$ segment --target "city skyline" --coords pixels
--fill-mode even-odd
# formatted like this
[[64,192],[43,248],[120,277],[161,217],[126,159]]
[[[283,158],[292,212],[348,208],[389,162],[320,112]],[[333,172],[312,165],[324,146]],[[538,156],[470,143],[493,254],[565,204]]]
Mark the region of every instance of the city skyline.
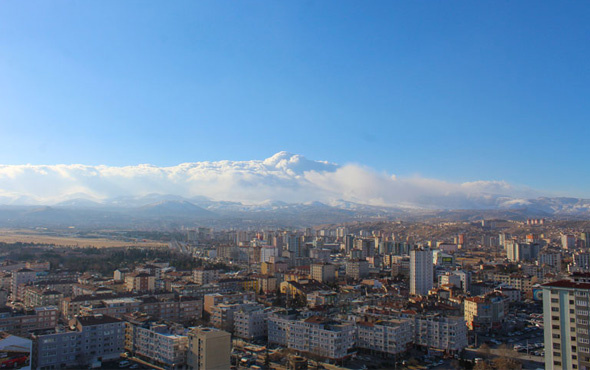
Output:
[[375,2],[361,5],[354,3],[239,4],[218,2],[160,4],[131,2],[119,3],[2,3],[0,15],[0,83],[10,88],[0,90],[1,163],[7,165],[43,165],[72,164],[118,167],[148,163],[158,167],[171,167],[182,163],[263,160],[283,150],[350,168],[356,166],[385,177],[433,179],[447,185],[492,181],[535,190],[535,194],[590,198],[586,166],[589,113],[586,104],[590,79],[586,66],[590,26],[586,21],[587,3],[522,2],[515,4],[457,2],[453,4]]

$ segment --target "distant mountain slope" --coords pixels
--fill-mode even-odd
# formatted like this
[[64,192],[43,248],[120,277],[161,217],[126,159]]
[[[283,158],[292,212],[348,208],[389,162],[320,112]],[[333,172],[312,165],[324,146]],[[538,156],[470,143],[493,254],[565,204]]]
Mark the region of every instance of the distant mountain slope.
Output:
[[214,201],[205,197],[196,197],[188,199],[173,195],[150,194],[144,197],[120,197],[99,202],[83,199],[75,199],[59,203],[53,206],[22,206],[6,205],[0,206],[0,227],[74,226],[81,227],[109,227],[126,228],[139,226],[154,227],[162,227],[188,225],[213,225],[217,227],[271,226],[276,227],[295,227],[331,223],[340,223],[358,220],[385,219],[401,219],[414,220],[432,218],[452,220],[474,220],[486,218],[499,218],[517,220],[523,220],[529,217],[544,217],[564,219],[590,219],[590,200],[574,198],[557,198],[517,199],[505,197],[497,198],[496,202],[488,206],[475,209],[431,209],[406,205],[398,207],[375,206],[345,201],[334,201],[330,205],[322,202],[290,203],[279,201],[266,201],[256,204],[246,204],[235,202]]
[[133,210],[132,213],[138,215],[142,215],[146,217],[171,217],[180,218],[184,217],[189,218],[214,218],[218,216],[215,213],[195,205],[194,204],[184,200],[166,200],[142,206]]

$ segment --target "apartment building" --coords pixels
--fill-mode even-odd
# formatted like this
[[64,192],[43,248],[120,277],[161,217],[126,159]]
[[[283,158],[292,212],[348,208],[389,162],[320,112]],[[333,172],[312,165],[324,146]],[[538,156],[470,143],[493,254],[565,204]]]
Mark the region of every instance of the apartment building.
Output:
[[25,268],[22,268],[12,272],[11,281],[11,298],[13,301],[18,300],[23,300],[23,296],[25,284],[29,283],[35,280],[37,276],[37,271]]
[[558,370],[565,369],[590,369],[590,319],[589,315],[590,305],[590,282],[574,282],[566,280],[543,284],[543,308],[545,355],[545,368]]
[[504,320],[507,303],[508,300],[500,293],[493,293],[485,296],[467,297],[464,301],[464,316],[467,326],[471,330],[486,330],[501,329]]
[[36,307],[31,309],[19,310],[8,308],[9,307],[0,308],[0,330],[14,335],[26,337],[32,331],[47,329],[54,329],[57,323],[59,312],[57,307],[53,306],[47,306],[45,307]]
[[407,312],[403,312],[393,309],[376,308],[368,306],[359,309],[359,311],[364,319],[356,321],[366,321],[367,315],[381,320],[404,319],[409,319],[412,323],[412,341],[414,345],[451,352],[456,352],[460,351],[466,347],[468,343],[467,334],[467,327],[464,318],[460,316],[450,316],[437,313],[428,314],[418,313],[411,311]]
[[79,312],[82,315],[90,316],[98,314],[102,314],[120,318],[122,315],[137,311],[146,313],[155,319],[183,322],[202,317],[202,301],[194,297],[186,297],[160,298],[153,296],[147,296],[145,297],[127,297],[107,299],[96,301],[90,304],[80,306]]
[[410,294],[415,295],[428,295],[428,293],[433,286],[433,252],[428,248],[416,248],[410,251]]
[[455,316],[448,316],[437,314],[422,314],[413,316],[414,324],[414,344],[430,348],[452,352],[458,352],[468,346],[467,333],[467,328],[463,317]]
[[369,265],[368,261],[360,259],[354,259],[346,262],[346,276],[355,280],[359,280],[368,276],[369,274]]
[[72,320],[67,328],[57,328],[54,333],[39,335],[33,335],[33,369],[57,369],[68,367],[83,368],[98,362],[118,359],[123,350],[124,344],[124,324],[121,320],[107,316],[99,315],[97,316],[79,317]]
[[208,268],[200,267],[202,268],[197,268],[193,270],[192,274],[192,278],[193,282],[199,285],[203,285],[213,283],[219,279],[219,270]]
[[356,346],[360,348],[388,356],[395,355],[405,352],[413,341],[412,319],[390,319],[388,320],[362,321],[357,322],[356,326],[357,332],[356,331],[357,339]]
[[136,320],[132,320],[125,323],[125,333],[126,341],[125,348],[136,356],[156,366],[172,370],[185,368],[187,359],[188,343],[188,337],[186,331],[182,328],[176,328],[163,324],[156,323],[152,321],[143,322]]
[[144,272],[136,272],[125,275],[125,286],[127,291],[134,292],[151,292],[155,291],[155,276]]
[[188,343],[187,364],[188,370],[226,370],[230,368],[231,344],[231,334],[224,331],[212,328],[195,328],[188,333]]
[[268,318],[269,310],[262,305],[256,304],[242,306],[238,311],[234,312],[234,317],[233,334],[237,337],[249,340],[264,338],[267,336],[268,322]]
[[348,356],[355,343],[356,327],[351,323],[344,323],[329,319],[317,316],[313,316],[306,319],[300,319],[292,317],[291,315],[271,314],[268,319],[268,339],[269,343],[274,343],[286,346],[290,349],[319,356],[323,358],[333,360],[342,359]]
[[204,295],[204,300],[203,307],[204,311],[210,314],[213,307],[221,303],[242,303],[248,301],[255,301],[256,299],[255,293],[251,292],[235,292],[231,293],[213,293]]
[[328,263],[313,263],[310,268],[310,278],[323,283],[330,283],[335,281],[336,277],[336,269],[335,265]]
[[26,286],[24,289],[24,305],[27,307],[52,306],[56,306],[59,305],[64,296],[61,292],[54,290],[43,289],[39,287],[35,286]]

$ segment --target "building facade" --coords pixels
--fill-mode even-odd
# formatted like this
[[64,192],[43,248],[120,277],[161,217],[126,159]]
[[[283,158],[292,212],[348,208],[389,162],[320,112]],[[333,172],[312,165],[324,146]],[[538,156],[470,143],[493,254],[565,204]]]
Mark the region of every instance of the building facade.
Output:
[[416,248],[410,251],[410,294],[415,295],[428,295],[428,293],[433,286],[433,252],[428,248]]
[[543,308],[545,355],[545,368],[550,369],[590,369],[590,318],[589,314],[590,306],[590,283],[584,282],[578,283],[566,280],[562,280],[543,285]]

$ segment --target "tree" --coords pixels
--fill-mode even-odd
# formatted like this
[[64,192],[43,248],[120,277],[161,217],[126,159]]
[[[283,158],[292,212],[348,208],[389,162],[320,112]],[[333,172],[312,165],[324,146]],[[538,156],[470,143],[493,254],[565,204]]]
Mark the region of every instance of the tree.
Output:
[[486,362],[484,361],[482,361],[474,366],[473,370],[493,370],[494,368]]
[[479,350],[480,350],[479,352],[486,357],[489,357],[491,353],[491,350],[488,344],[486,343],[484,343],[480,345]]
[[499,357],[493,360],[494,366],[498,369],[515,370],[519,370],[523,368],[522,364],[519,362],[513,359],[511,359],[507,357]]

